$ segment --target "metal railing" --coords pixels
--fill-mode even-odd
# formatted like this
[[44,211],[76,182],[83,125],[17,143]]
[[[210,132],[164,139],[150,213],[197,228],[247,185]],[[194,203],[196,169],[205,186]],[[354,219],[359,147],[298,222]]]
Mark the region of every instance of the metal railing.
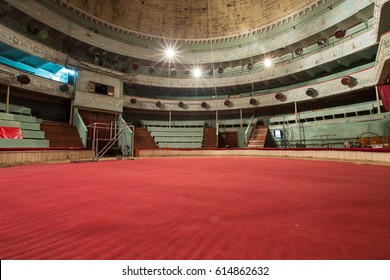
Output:
[[126,123],[122,120],[118,122],[104,123],[100,123],[96,122],[89,125],[88,124],[89,134],[91,137],[92,150],[96,152],[93,158],[93,161],[98,161],[102,157],[109,151],[113,149],[116,149],[120,151],[120,157],[132,157],[133,153],[133,136],[134,126]]
[[252,130],[254,126],[254,116],[252,116],[245,131],[245,146],[249,145],[248,144],[249,139],[252,132]]
[[84,147],[87,147],[88,129],[83,120],[80,114],[78,112],[74,114],[73,124],[76,128],[77,129],[81,139]]

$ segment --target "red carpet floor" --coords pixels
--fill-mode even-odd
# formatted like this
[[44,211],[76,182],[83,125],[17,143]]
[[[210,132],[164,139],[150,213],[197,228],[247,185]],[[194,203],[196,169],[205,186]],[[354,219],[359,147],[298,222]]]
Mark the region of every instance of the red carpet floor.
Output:
[[0,169],[0,259],[6,259],[255,259],[390,259],[390,167],[348,163],[284,159],[239,158],[153,158],[147,159],[20,166]]

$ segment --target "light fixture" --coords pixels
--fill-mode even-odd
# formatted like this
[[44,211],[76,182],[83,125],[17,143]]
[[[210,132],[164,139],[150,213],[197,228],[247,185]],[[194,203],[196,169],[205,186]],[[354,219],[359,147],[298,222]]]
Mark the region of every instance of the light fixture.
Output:
[[318,96],[318,91],[316,89],[312,88],[308,88],[305,93],[306,93],[306,95],[311,97],[313,98]]
[[181,101],[178,103],[178,105],[181,109],[182,108],[186,105]]
[[298,55],[302,55],[303,53],[303,48],[298,48],[296,49],[295,50],[295,54]]
[[248,63],[247,65],[247,69],[250,70],[252,70],[253,66],[253,64],[252,63]]
[[210,76],[211,75],[213,74],[213,69],[214,68],[210,67],[207,72]]
[[27,30],[30,34],[34,35],[38,35],[38,34],[40,30],[38,26],[34,24],[31,24],[31,23],[27,25]]
[[188,69],[186,69],[185,72],[186,75],[190,75],[191,73],[192,72]]
[[272,60],[268,58],[264,59],[263,63],[266,68],[268,68],[272,66]]
[[67,84],[63,84],[59,86],[60,91],[65,93],[66,92],[70,91],[69,90],[69,86]]
[[149,66],[148,72],[149,71],[151,73],[153,73],[155,70],[154,66]]
[[224,71],[223,67],[221,66],[220,66],[217,71],[219,74],[222,74]]
[[251,98],[249,102],[251,105],[255,106],[257,104],[257,100],[253,98]]
[[108,56],[107,55],[106,60],[111,66],[117,65],[119,62],[119,60],[114,57],[110,56]]
[[335,33],[335,38],[339,39],[344,37],[346,34],[346,30],[344,29],[340,29],[342,28],[338,29]]
[[202,108],[206,108],[207,107],[207,103],[206,102],[202,102],[201,105]]
[[283,101],[284,99],[284,95],[280,92],[279,92],[275,94],[275,99],[280,100],[278,101]]
[[196,68],[194,69],[193,70],[193,77],[198,78],[202,76],[202,72],[200,68]]
[[176,75],[177,73],[177,69],[176,68],[172,68],[170,72],[171,72],[172,75]]
[[341,84],[347,86],[352,87],[356,85],[357,83],[357,79],[351,76],[343,76],[341,80]]
[[327,43],[327,39],[325,38],[320,38],[320,40],[319,38],[317,42],[318,46],[322,46],[326,44]]
[[136,104],[137,100],[136,98],[131,98],[130,101],[131,104]]
[[231,102],[229,99],[226,99],[224,102],[225,107],[226,106],[230,106]]
[[168,59],[173,59],[175,57],[176,53],[174,49],[170,47],[165,50],[165,54]]
[[136,62],[135,61],[132,65],[132,69],[135,70],[137,70],[139,68],[139,64]]
[[22,74],[17,76],[17,81],[22,85],[29,84],[31,81],[28,75]]
[[158,101],[155,103],[156,107],[161,108],[162,104],[160,101]]
[[46,30],[40,30],[38,33],[38,35],[39,39],[44,40],[48,39],[49,37],[49,32]]

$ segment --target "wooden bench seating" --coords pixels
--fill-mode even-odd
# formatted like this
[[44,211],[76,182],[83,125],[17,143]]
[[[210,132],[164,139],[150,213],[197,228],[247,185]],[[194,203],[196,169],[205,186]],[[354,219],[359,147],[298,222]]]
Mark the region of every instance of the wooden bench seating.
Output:
[[[44,148],[49,147],[49,141],[45,139],[44,133],[40,128],[40,124],[42,120],[38,119],[34,116],[17,114],[10,113],[0,112],[0,127],[19,128],[23,139],[14,139],[4,138],[0,139],[0,147],[9,148]],[[26,108],[18,106],[15,108]],[[21,110],[24,112],[28,112],[28,110]]]
[[159,148],[200,148],[202,147],[204,131],[204,121],[178,121],[174,122],[158,121],[141,121],[142,124],[147,127],[147,130],[150,134]]

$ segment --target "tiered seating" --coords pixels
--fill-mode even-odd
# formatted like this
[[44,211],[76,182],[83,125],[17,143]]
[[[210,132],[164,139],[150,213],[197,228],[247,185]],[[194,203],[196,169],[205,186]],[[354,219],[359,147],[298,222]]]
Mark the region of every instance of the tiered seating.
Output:
[[[9,105],[9,111],[10,113],[26,115],[31,115],[31,108],[26,107],[18,105],[10,104]],[[0,102],[0,111],[5,112],[6,110],[6,104]]]
[[145,126],[159,148],[202,148],[203,137],[204,129],[204,121],[176,121],[172,122],[160,121],[140,121]]
[[[15,131],[20,129],[21,135],[18,139],[0,138],[0,148],[36,148],[49,147],[49,141],[45,139],[44,133],[40,130],[40,126],[41,120],[35,117],[27,114],[31,113],[31,109],[25,107],[19,106],[10,106],[10,111],[21,113],[19,114],[4,113],[0,112],[0,127],[13,128]],[[0,104],[0,108],[2,109],[4,104]]]

